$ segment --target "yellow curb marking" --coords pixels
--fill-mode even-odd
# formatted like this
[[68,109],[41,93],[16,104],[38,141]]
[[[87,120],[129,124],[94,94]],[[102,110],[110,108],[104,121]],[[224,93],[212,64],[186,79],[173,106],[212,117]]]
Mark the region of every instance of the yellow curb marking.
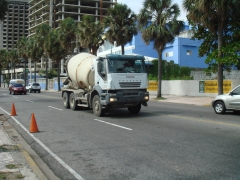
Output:
[[179,118],[187,120],[196,121],[201,122],[205,122],[214,124],[223,125],[229,126],[236,127],[240,128],[240,125],[239,124],[235,124],[220,122],[218,122],[210,120],[202,120],[200,119],[187,117],[174,115],[166,115],[172,117]]

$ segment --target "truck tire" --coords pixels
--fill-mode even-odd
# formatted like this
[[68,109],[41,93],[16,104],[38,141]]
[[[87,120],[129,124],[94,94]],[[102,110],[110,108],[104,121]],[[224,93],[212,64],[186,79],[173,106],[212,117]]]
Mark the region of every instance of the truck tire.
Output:
[[97,116],[100,117],[104,115],[104,109],[103,111],[99,96],[97,95],[95,95],[92,102],[93,113]]
[[63,94],[63,103],[65,108],[68,109],[69,109],[70,105],[69,107],[69,93],[65,92]]
[[77,108],[77,106],[75,98],[74,93],[71,93],[69,97],[69,103],[70,107],[72,110],[76,110]]
[[141,108],[141,104],[139,104],[135,106],[128,107],[128,111],[132,114],[136,114],[139,113],[139,112]]

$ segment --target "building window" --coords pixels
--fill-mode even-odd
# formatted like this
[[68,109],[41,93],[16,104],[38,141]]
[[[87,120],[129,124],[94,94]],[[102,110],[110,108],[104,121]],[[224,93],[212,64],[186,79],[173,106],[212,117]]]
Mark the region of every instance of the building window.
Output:
[[186,54],[188,55],[192,55],[192,50],[187,50]]
[[173,52],[166,52],[165,55],[165,57],[169,57],[173,56]]

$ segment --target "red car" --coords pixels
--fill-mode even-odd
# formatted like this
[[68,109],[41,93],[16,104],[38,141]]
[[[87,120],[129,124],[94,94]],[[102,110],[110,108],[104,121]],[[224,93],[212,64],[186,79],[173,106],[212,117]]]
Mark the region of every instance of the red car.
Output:
[[10,86],[9,89],[9,94],[13,93],[15,96],[16,93],[20,94],[24,93],[25,95],[27,92],[27,91],[24,85],[22,84],[14,84]]

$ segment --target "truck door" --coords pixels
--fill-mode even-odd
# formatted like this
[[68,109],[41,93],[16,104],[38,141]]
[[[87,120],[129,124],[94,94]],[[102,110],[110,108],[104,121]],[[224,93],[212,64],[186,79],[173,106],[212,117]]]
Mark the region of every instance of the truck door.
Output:
[[100,59],[98,62],[98,83],[102,88],[103,89],[107,88],[107,72],[106,63],[106,59]]

